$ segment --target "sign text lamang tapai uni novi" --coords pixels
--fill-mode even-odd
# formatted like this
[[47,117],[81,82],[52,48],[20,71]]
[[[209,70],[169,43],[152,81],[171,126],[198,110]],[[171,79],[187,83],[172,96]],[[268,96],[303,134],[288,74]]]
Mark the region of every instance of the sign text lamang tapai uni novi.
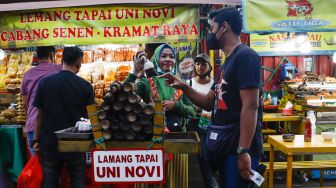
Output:
[[159,149],[153,149],[149,150],[143,149],[129,149],[127,150],[120,150],[94,151],[92,159],[93,169],[94,178],[95,182],[105,183],[128,182],[144,182],[153,183],[164,182],[164,169],[163,154],[163,150]]

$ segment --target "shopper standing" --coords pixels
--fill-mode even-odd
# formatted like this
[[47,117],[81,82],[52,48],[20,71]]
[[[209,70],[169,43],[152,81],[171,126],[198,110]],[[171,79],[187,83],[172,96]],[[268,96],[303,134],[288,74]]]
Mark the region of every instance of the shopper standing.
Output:
[[58,72],[61,70],[61,66],[56,66],[55,61],[55,46],[43,46],[41,47],[37,47],[36,51],[39,64],[35,67],[32,68],[25,73],[22,80],[21,90],[21,94],[23,98],[23,103],[25,111],[26,119],[25,127],[26,129],[28,145],[31,156],[34,155],[33,142],[34,135],[34,131],[36,127],[36,121],[37,109],[32,105],[33,101],[39,81],[44,77]]
[[[215,171],[212,164],[209,152],[207,150],[206,146],[206,142],[207,128],[210,122],[211,118],[211,111],[207,111],[200,108],[196,111],[198,112],[197,117],[197,121],[191,121],[197,124],[190,126],[195,126],[198,133],[200,137],[201,147],[201,151],[199,157],[199,162],[204,184],[206,188],[217,188],[218,186],[214,175]],[[198,55],[195,59],[194,77],[190,81],[189,85],[198,92],[203,94],[207,94],[210,90],[214,82],[211,76],[212,67],[210,63],[210,57],[203,53]]]
[[179,89],[182,89],[192,102],[203,109],[209,110],[213,110],[212,121],[208,128],[206,144],[208,150],[213,153],[212,158],[219,172],[222,188],[244,188],[249,186],[250,178],[253,174],[252,169],[256,169],[262,154],[261,110],[260,99],[260,84],[261,72],[260,59],[256,52],[240,42],[240,36],[242,28],[242,19],[239,11],[235,8],[224,8],[210,14],[210,32],[207,42],[210,49],[222,49],[226,57],[224,64],[219,69],[218,75],[213,86],[207,95],[202,94],[196,91],[176,77],[170,74],[165,74],[166,84]]
[[73,188],[85,188],[85,153],[62,153],[58,152],[57,141],[56,136],[54,132],[60,130],[75,126],[76,122],[80,120],[81,117],[87,117],[86,106],[94,103],[94,94],[93,89],[90,83],[76,75],[79,71],[81,66],[83,55],[82,50],[77,47],[65,47],[63,53],[63,68],[59,73],[48,76],[42,79],[39,84],[33,104],[38,109],[37,118],[37,123],[34,148],[41,156],[41,161],[43,172],[43,188],[59,188],[59,178],[61,170],[65,163],[71,180],[71,184]]

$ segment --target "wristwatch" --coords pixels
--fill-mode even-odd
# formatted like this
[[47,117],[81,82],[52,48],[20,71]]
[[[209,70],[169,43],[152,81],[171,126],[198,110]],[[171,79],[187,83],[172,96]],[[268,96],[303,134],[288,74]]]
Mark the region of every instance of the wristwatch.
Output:
[[251,150],[249,148],[245,148],[238,146],[237,150],[237,154],[240,154],[247,153]]

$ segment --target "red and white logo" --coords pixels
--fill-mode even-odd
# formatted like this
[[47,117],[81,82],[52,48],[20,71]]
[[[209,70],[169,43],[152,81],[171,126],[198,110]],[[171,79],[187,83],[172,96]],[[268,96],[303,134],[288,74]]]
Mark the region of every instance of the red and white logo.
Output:
[[313,7],[311,3],[307,0],[292,1],[288,1],[286,0],[286,1],[288,5],[288,10],[287,17],[299,17],[304,16],[306,20],[307,19],[312,19],[312,15]]

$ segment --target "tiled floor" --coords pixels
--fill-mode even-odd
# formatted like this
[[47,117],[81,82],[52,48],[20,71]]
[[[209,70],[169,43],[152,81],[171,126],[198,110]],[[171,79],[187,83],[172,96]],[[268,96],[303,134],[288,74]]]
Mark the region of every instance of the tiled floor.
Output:
[[[189,155],[189,188],[204,188],[203,180],[202,179],[200,170],[197,157],[194,155]],[[293,187],[311,188],[318,187],[319,187],[319,181],[317,180],[310,180],[306,183],[293,183]],[[325,182],[324,186],[327,187],[336,187],[336,180],[325,180]],[[274,185],[274,188],[286,188],[285,183],[278,183]]]

